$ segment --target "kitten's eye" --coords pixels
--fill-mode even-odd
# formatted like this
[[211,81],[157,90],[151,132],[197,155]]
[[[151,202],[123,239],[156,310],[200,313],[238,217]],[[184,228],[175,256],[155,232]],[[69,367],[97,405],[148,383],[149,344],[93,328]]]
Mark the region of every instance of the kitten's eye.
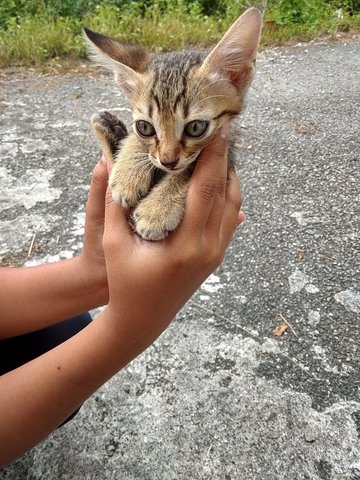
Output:
[[206,131],[209,125],[209,121],[196,120],[195,121],[189,122],[185,127],[184,131],[187,136],[196,138],[202,136]]
[[139,134],[144,137],[153,137],[156,133],[156,132],[152,124],[148,122],[143,120],[138,120],[140,121],[136,121],[136,128]]

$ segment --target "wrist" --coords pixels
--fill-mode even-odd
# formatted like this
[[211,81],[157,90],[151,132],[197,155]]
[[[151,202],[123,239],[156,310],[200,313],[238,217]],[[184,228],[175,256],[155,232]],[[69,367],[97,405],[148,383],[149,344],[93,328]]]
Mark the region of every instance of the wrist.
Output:
[[110,297],[109,303],[102,313],[108,327],[113,333],[113,337],[122,344],[121,349],[127,352],[129,357],[133,358],[150,346],[162,333],[168,326],[174,317],[176,312],[172,315],[159,311],[154,312],[151,308],[146,308],[146,304],[142,302],[140,307],[138,302],[134,302],[127,298],[120,301],[113,302]]
[[75,269],[75,275],[79,276],[80,286],[83,295],[88,295],[92,300],[94,308],[107,304],[108,300],[108,285],[106,273],[106,269],[104,265],[97,265],[90,262],[83,253],[76,257],[73,258],[73,265]]
[[145,350],[150,343],[136,342],[138,335],[129,325],[129,319],[122,315],[115,309],[108,305],[96,317],[92,323],[98,325],[98,337],[106,347],[107,363],[109,368],[113,370],[112,374],[124,367]]

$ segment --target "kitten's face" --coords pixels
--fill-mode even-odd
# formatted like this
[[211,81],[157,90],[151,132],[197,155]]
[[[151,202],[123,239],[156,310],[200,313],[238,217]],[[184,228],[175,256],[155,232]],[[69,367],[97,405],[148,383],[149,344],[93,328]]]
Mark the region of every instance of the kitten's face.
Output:
[[130,99],[133,108],[134,130],[139,140],[139,145],[143,152],[148,152],[150,160],[155,166],[168,172],[176,174],[186,169],[198,156],[201,150],[212,141],[226,119],[240,112],[241,106],[241,97],[233,84],[225,77],[217,73],[203,71],[201,64],[190,64],[195,59],[190,52],[179,52],[162,56],[147,73],[143,74]]
[[115,78],[128,98],[133,108],[134,128],[139,144],[139,153],[147,153],[152,163],[161,169],[175,174],[184,170],[196,159],[202,149],[213,140],[224,122],[240,112],[243,97],[252,79],[262,23],[262,14],[255,8],[250,8],[234,23],[215,47],[209,54],[193,51],[177,52],[155,56],[138,47],[126,46],[115,40],[85,29],[84,33],[96,56],[107,63],[115,73]]

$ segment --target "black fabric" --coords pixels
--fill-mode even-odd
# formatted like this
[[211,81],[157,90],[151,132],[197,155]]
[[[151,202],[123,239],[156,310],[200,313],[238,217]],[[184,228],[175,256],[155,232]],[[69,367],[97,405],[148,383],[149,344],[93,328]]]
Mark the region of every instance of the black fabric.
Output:
[[[0,375],[4,374],[38,357],[72,337],[88,325],[92,320],[89,313],[85,313],[81,315],[40,330],[12,338],[0,340]],[[81,408],[79,408],[68,417],[62,424],[63,425],[73,418]]]
[[0,340],[0,375],[8,372],[36,358],[67,340],[73,336],[85,327],[91,322],[91,317],[89,313],[84,314],[45,328],[16,337]]

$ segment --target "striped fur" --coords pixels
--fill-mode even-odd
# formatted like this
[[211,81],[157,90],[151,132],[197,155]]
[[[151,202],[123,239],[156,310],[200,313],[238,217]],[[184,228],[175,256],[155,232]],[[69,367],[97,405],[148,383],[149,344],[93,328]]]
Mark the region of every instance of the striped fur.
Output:
[[[110,181],[114,199],[131,209],[131,222],[139,235],[148,240],[160,240],[176,227],[182,218],[187,188],[193,165],[202,149],[214,139],[224,122],[240,113],[245,93],[252,80],[262,21],[261,12],[253,8],[248,10],[240,17],[211,51],[186,51],[165,53],[154,55],[136,47],[127,47],[112,39],[88,30],[84,32],[93,50],[115,73],[115,79],[128,98],[133,110],[133,131],[123,140],[121,148],[116,157]],[[106,133],[106,122],[103,117],[95,116],[93,123],[96,132],[105,150],[114,151],[109,146],[110,135]],[[161,181],[154,186],[153,177],[158,168],[164,172]]]

